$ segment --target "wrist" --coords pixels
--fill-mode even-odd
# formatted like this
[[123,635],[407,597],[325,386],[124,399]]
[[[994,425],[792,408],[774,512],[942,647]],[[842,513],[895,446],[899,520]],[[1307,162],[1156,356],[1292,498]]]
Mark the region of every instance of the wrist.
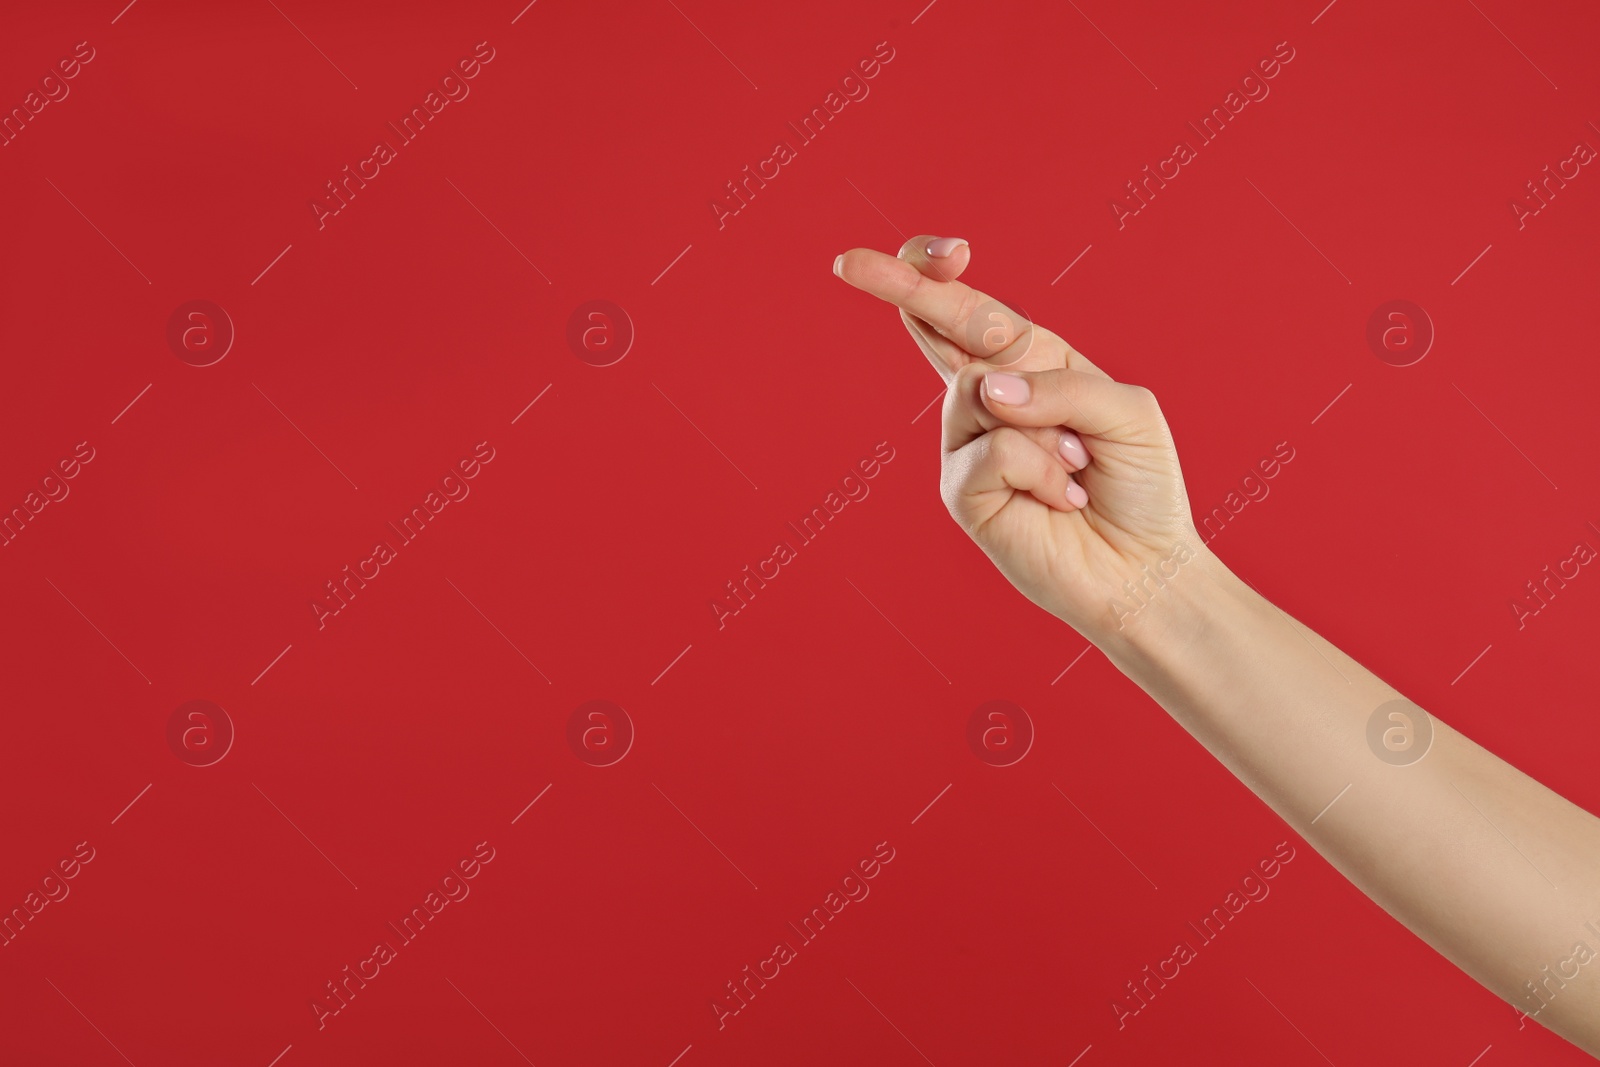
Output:
[[1159,665],[1196,646],[1220,629],[1231,627],[1228,619],[1246,608],[1249,599],[1255,595],[1193,532],[1179,539],[1153,564],[1143,564],[1137,577],[1127,580],[1107,604],[1102,625],[1089,639],[1125,672],[1142,665]]

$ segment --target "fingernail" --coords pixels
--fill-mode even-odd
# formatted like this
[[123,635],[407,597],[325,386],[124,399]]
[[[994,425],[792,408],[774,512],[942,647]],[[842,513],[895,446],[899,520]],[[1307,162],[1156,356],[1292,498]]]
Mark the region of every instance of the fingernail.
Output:
[[969,243],[964,239],[951,237],[934,239],[927,247],[926,251],[929,256],[939,258],[948,257],[958,248]]
[[1030,397],[1030,387],[1026,379],[1015,375],[997,372],[985,375],[983,382],[986,395],[991,399],[1001,404],[1018,405],[1026,403]]
[[1087,466],[1089,461],[1089,455],[1078,434],[1070,430],[1063,430],[1059,446],[1060,453],[1070,466],[1076,469],[1081,469]]
[[836,257],[833,263],[833,274],[842,278],[842,269],[843,255],[841,254]]
[[1065,495],[1067,502],[1075,508],[1082,509],[1088,502],[1088,493],[1075,481],[1071,481],[1068,486]]

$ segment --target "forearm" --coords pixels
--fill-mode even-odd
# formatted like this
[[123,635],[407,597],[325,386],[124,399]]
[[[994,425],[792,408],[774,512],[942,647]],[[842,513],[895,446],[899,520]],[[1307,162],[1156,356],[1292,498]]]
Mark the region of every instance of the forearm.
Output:
[[1151,596],[1145,608],[1095,640],[1106,655],[1360,889],[1457,965],[1506,1000],[1592,1052],[1600,1053],[1600,958],[1574,951],[1578,942],[1600,953],[1600,821],[1409,703],[1385,709],[1381,729],[1404,730],[1403,720],[1388,721],[1390,709],[1408,714],[1419,734],[1431,723],[1432,741],[1425,754],[1391,752],[1368,738],[1373,712],[1401,695],[1326,641],[1270,604],[1204,549]]

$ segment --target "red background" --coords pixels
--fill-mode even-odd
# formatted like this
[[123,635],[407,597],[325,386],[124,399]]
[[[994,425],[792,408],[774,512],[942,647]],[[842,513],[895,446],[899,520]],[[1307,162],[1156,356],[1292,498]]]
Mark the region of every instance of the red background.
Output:
[[[835,253],[931,231],[972,241],[970,281],[1055,328],[1114,375],[1155,389],[1174,428],[1197,514],[1218,505],[1283,441],[1296,455],[1212,545],[1257,587],[1444,719],[1593,811],[1598,578],[1583,574],[1519,631],[1511,598],[1596,532],[1594,290],[1600,178],[1586,168],[1520,229],[1508,202],[1580,141],[1600,145],[1592,5],[1490,2],[1183,5],[659,2],[330,4],[98,2],[16,7],[0,42],[0,103],[9,111],[83,39],[96,55],[0,154],[6,226],[0,504],[11,510],[82,440],[96,456],[0,553],[6,702],[2,908],[15,908],[81,840],[96,856],[0,953],[0,1061],[31,1064],[638,1063],[1251,1063],[1564,1064],[1585,1059],[1462,975],[1353,889],[1105,660],[1014,592],[947,518],[937,486],[937,380],[890,311],[829,275]],[[482,440],[496,451],[460,500],[319,631],[310,602]],[[823,534],[720,631],[709,602],[884,440],[896,456]],[[1298,848],[1271,888],[1120,1031],[1112,1002],[1283,840]],[[320,1030],[310,1003],[483,840],[496,851],[470,887]],[[1122,230],[1108,203],[1284,40],[1296,58]],[[309,203],[482,40],[496,58],[321,230]],[[720,229],[709,203],[885,40],[895,56],[824,132]],[[722,1030],[710,1004],[882,841],[896,858]],[[1438,337],[1421,363],[1395,368],[1367,348],[1367,317],[1392,298],[1425,307]],[[998,698],[1027,708],[1037,740],[1014,766],[987,766],[965,742],[972,709]],[[626,708],[637,738],[620,763],[588,767],[566,742],[572,710],[597,698]],[[569,315],[594,298],[625,308],[638,336],[620,363],[590,366],[565,341]],[[220,363],[189,366],[165,339],[173,309],[200,298],[225,308],[238,336]],[[220,763],[188,766],[166,741],[173,709],[200,698],[225,708],[237,737]]]

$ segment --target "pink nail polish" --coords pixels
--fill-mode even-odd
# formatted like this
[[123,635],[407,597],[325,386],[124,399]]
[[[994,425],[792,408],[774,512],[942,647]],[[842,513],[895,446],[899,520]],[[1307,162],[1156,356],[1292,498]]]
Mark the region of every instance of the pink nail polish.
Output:
[[837,276],[842,277],[842,269],[843,255],[841,254],[836,257],[833,263],[833,273]]
[[992,400],[1002,404],[1015,405],[1025,404],[1029,400],[1031,393],[1029,383],[1022,377],[1006,373],[997,372],[984,375],[983,384],[986,395]]
[[964,239],[951,237],[934,239],[926,248],[926,253],[931,257],[941,258],[948,257],[958,248],[969,243]]
[[1067,502],[1075,508],[1082,509],[1088,502],[1088,493],[1075,481],[1071,481],[1068,486],[1065,495]]
[[1063,430],[1059,446],[1060,453],[1069,465],[1075,470],[1080,470],[1088,465],[1090,457],[1078,434],[1070,430]]

